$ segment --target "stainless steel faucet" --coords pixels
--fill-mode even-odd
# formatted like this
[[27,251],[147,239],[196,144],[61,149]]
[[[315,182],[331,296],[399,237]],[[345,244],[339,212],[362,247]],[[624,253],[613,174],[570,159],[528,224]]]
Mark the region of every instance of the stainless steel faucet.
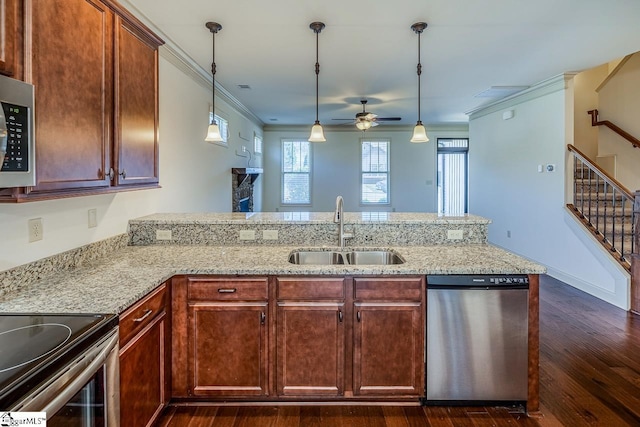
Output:
[[337,196],[336,201],[336,209],[334,215],[334,222],[339,224],[339,245],[341,250],[345,249],[344,248],[346,238],[347,239],[353,238],[354,234],[353,230],[350,232],[345,232],[344,227],[343,197],[341,196]]

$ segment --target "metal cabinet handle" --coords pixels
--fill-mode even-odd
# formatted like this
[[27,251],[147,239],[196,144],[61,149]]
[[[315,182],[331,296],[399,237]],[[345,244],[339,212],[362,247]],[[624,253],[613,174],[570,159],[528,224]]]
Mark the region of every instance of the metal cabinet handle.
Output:
[[113,168],[110,167],[108,172],[105,176],[109,178],[109,180],[113,180],[115,173],[113,169]]
[[262,313],[261,311],[260,320],[261,325],[264,325],[266,320],[266,315],[263,311]]
[[361,322],[361,315],[360,311],[357,311],[357,321],[360,322]]
[[126,171],[124,168],[119,174],[122,178],[122,179],[126,179]]
[[138,318],[133,319],[133,322],[141,322],[151,315],[153,312],[154,311],[150,309],[146,309],[148,310],[145,310],[145,314]]
[[218,291],[218,293],[234,293],[238,290],[235,288],[219,288]]
[[340,321],[342,324],[343,320],[343,313],[340,309],[338,312],[339,323]]

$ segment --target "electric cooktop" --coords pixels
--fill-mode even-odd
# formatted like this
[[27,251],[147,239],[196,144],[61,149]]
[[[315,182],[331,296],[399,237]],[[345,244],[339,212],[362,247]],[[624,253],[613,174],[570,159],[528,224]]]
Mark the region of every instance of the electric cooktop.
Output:
[[0,411],[9,408],[12,404],[69,362],[87,348],[118,325],[118,316],[101,314],[89,315],[59,314],[25,314],[1,313],[0,318]]

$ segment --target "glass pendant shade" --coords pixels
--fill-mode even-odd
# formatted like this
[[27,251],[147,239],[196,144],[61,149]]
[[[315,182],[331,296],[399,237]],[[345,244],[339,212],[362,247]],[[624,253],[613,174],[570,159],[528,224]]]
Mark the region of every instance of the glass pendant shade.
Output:
[[370,121],[366,120],[362,121],[358,121],[356,124],[356,126],[359,130],[363,130],[363,131],[371,128],[372,124]]
[[314,125],[312,127],[310,136],[308,140],[310,142],[325,142],[326,140],[324,134],[323,129],[319,122],[320,121],[316,121]]
[[220,132],[219,126],[215,122],[211,124],[210,124],[208,128],[207,135],[205,139],[206,142],[222,142],[223,140],[222,136]]
[[424,126],[421,121],[418,121],[414,129],[412,137],[409,142],[416,143],[420,143],[429,142],[429,140],[426,133],[426,130]]

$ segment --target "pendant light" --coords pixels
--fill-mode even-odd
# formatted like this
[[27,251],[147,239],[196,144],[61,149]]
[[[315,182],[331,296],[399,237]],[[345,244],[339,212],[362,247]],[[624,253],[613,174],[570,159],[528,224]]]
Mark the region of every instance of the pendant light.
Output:
[[308,140],[310,142],[325,142],[326,140],[324,136],[323,129],[319,121],[319,114],[318,110],[319,98],[319,94],[318,83],[320,67],[318,59],[319,53],[318,44],[319,34],[321,30],[325,28],[325,24],[321,22],[311,22],[310,27],[316,35],[316,61],[315,65],[316,83],[316,119],[314,124],[312,127],[310,136]]
[[223,140],[221,133],[215,118],[215,76],[216,72],[215,55],[215,34],[223,28],[218,22],[207,22],[206,26],[213,35],[212,52],[212,75],[213,79],[212,86],[212,113],[213,111],[211,122],[208,128],[207,135],[205,139],[206,142],[222,142]]
[[426,133],[426,130],[421,120],[421,112],[420,108],[421,104],[421,86],[420,84],[422,71],[422,67],[420,59],[420,37],[423,31],[427,26],[427,22],[419,22],[412,25],[411,28],[418,36],[418,63],[417,67],[418,83],[418,119],[413,131],[413,135],[409,142],[418,143],[428,142],[429,140]]

